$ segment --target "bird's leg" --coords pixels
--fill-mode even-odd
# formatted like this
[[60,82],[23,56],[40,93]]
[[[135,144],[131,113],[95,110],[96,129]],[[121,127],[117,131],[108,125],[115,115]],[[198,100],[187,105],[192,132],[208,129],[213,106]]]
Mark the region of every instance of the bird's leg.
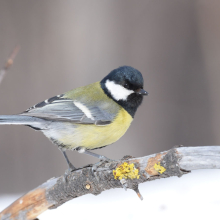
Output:
[[83,153],[86,154],[90,156],[96,157],[96,158],[100,159],[100,161],[96,163],[92,166],[92,170],[93,172],[96,171],[97,168],[102,164],[104,163],[102,162],[109,162],[114,161],[102,155],[97,154],[86,150],[86,149],[79,147],[76,149],[79,153]]
[[76,169],[73,165],[69,160],[65,151],[61,148],[59,148],[63,155],[68,165],[68,168],[65,172],[65,180],[67,180],[67,176],[70,174],[71,174],[72,171],[76,170]]

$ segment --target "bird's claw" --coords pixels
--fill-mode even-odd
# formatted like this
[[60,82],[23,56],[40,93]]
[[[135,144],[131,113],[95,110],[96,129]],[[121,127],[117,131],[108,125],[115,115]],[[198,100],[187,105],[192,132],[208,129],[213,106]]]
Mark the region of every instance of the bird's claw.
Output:
[[92,166],[92,171],[93,175],[94,173],[97,169],[97,168],[103,164],[104,163],[106,163],[114,161],[114,160],[108,158],[104,156],[101,156],[100,159],[100,161],[96,163]]
[[67,178],[72,172],[76,170],[76,169],[70,162],[68,169],[65,171],[64,176],[64,180],[67,184],[68,181],[68,178]]

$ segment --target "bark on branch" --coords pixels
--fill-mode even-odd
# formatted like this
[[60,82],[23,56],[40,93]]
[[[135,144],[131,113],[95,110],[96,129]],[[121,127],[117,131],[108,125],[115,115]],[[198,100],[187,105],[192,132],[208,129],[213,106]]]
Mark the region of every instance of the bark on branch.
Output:
[[[202,147],[186,147],[174,148],[167,151],[139,158],[124,157],[122,160],[104,164],[100,167],[97,170],[94,174],[91,171],[91,167],[82,168],[73,172],[67,177],[68,181],[66,183],[63,175],[49,180],[20,198],[0,213],[0,219],[5,220],[20,219],[24,220],[29,219],[34,219],[43,212],[49,209],[57,208],[57,207],[74,198],[87,194],[92,194],[97,195],[106,190],[114,188],[127,188],[132,189],[137,193],[138,197],[142,199],[142,197],[138,189],[138,184],[148,181],[175,176],[181,177],[182,175],[186,174],[192,170],[201,169],[220,169],[220,146],[206,146]],[[125,161],[129,164],[133,163],[139,171],[140,178],[116,180],[113,175],[113,171]]]

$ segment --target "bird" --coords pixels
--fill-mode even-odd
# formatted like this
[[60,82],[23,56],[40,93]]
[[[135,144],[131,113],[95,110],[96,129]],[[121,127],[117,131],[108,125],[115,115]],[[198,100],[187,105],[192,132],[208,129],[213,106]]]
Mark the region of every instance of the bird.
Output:
[[93,166],[94,170],[104,161],[109,161],[110,159],[104,156],[91,152],[91,150],[98,149],[112,144],[123,136],[132,122],[138,107],[142,104],[143,96],[149,95],[143,88],[144,80],[140,71],[130,66],[122,66],[113,70],[100,81],[81,87],[72,90],[45,100],[31,107],[22,113],[15,115],[0,115],[0,124],[11,124],[28,126],[38,131],[40,131],[59,148],[66,160],[68,167],[66,175],[77,169],[67,157],[66,150],[76,150],[77,152],[96,157],[101,161]]

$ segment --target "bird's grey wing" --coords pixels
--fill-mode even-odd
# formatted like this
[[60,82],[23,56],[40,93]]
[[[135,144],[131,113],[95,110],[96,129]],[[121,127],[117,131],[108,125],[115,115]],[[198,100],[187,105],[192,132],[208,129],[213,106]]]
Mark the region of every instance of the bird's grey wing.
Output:
[[70,99],[63,98],[63,97],[64,96],[60,95],[51,98],[35,105],[28,109],[20,115],[26,115],[41,118],[48,120],[59,121],[65,121],[72,122],[80,124],[88,124],[105,125],[110,124],[113,120],[115,116],[114,114],[110,114],[109,112],[97,105],[88,105],[85,103],[80,103],[79,101],[75,101]]

